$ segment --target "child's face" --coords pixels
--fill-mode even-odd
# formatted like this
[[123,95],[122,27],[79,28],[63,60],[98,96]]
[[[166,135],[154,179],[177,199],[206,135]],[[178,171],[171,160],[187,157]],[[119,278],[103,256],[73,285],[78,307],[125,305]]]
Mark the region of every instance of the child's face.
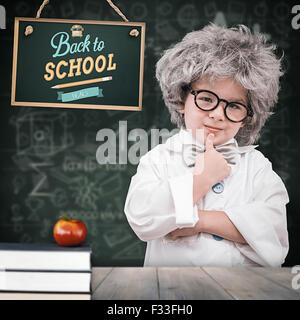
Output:
[[[214,145],[219,145],[229,140],[234,137],[242,126],[244,126],[245,122],[240,122],[236,123],[227,119],[224,113],[225,103],[221,102],[214,110],[208,111],[203,111],[196,106],[194,102],[194,96],[189,92],[185,101],[184,108],[179,112],[184,114],[186,129],[191,129],[194,137],[196,138],[196,129],[204,129],[204,142],[209,133],[214,133]],[[191,84],[192,90],[208,90],[214,92],[220,99],[224,99],[230,102],[241,102],[245,105],[247,105],[247,90],[232,78],[222,79],[217,79],[213,82],[209,82],[208,78],[203,78]]]

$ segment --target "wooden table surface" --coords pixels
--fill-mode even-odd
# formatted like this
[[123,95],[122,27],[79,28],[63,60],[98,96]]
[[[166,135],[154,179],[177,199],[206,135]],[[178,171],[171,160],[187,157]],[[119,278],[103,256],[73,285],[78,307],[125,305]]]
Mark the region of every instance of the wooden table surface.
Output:
[[161,267],[157,268],[153,267],[115,267],[111,268],[105,267],[95,267],[92,272],[92,300],[99,300],[207,300],[211,300],[215,299],[220,300],[244,300],[255,299],[266,300],[270,299],[275,300],[300,300],[300,289],[293,289],[292,284],[292,280],[294,277],[294,282],[300,286],[300,279],[295,278],[297,275],[292,273],[292,268],[234,268],[200,267]]

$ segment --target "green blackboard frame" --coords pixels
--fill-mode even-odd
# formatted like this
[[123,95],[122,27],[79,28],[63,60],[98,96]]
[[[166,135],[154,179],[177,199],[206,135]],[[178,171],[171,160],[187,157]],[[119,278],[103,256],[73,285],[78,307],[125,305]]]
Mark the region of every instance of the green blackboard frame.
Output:
[[[14,27],[14,38],[13,59],[12,76],[11,99],[11,106],[18,106],[40,107],[71,108],[96,109],[124,110],[141,111],[142,109],[143,77],[144,69],[145,26],[147,25],[143,22],[127,22],[105,21],[81,20],[34,18],[30,18],[16,17]],[[29,25],[33,25],[34,29],[33,34],[38,32],[38,26],[43,23],[68,24],[70,27],[76,25],[83,25],[106,26],[114,28],[120,28],[124,31],[123,27],[127,30],[137,29],[140,34],[136,37],[127,35],[139,43],[134,46],[139,49],[134,51],[136,57],[138,57],[138,61],[131,62],[130,66],[135,68],[135,80],[132,85],[133,89],[127,90],[128,96],[132,95],[135,98],[127,98],[135,101],[127,104],[120,101],[123,95],[118,96],[116,93],[124,84],[128,86],[128,81],[123,80],[121,86],[119,81],[119,86],[113,90],[115,97],[119,97],[119,103],[82,103],[82,99],[77,102],[73,100],[62,103],[59,102],[56,95],[56,101],[35,101],[35,99],[31,99],[32,95],[27,99],[19,99],[18,92],[24,90],[19,88],[23,88],[25,83],[27,87],[30,80],[25,80],[24,73],[20,72],[19,65],[22,67],[21,60],[22,54],[20,46],[21,41],[26,41],[26,37],[24,34],[25,29],[21,31],[20,24],[24,22]],[[97,100],[94,93],[93,101]],[[27,64],[22,61],[25,66]],[[98,97],[102,97],[99,93]],[[75,80],[80,82],[80,79]],[[98,101],[104,101],[100,99]],[[22,37],[20,42],[20,37]],[[31,37],[32,35],[27,36]]]

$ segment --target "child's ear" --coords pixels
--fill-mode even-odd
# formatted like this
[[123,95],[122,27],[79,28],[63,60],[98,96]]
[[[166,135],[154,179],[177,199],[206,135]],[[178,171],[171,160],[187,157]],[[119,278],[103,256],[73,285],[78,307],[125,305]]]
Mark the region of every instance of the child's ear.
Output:
[[247,123],[248,122],[248,118],[247,118],[241,123],[241,127],[244,127]]
[[182,109],[180,109],[177,111],[181,114],[184,114],[185,110],[183,105],[181,108]]

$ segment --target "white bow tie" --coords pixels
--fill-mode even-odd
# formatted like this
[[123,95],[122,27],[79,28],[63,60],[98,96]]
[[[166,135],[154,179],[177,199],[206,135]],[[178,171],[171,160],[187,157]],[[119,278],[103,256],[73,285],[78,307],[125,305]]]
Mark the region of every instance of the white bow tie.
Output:
[[[224,158],[228,163],[229,165],[234,166],[237,164],[239,159],[239,155],[237,143],[234,139],[230,139],[229,141],[221,145],[215,147],[216,150],[222,154]],[[185,163],[188,167],[193,167],[195,164],[196,157],[201,153],[205,152],[205,145],[202,145],[194,143],[186,143],[184,144],[183,145],[183,159]]]

